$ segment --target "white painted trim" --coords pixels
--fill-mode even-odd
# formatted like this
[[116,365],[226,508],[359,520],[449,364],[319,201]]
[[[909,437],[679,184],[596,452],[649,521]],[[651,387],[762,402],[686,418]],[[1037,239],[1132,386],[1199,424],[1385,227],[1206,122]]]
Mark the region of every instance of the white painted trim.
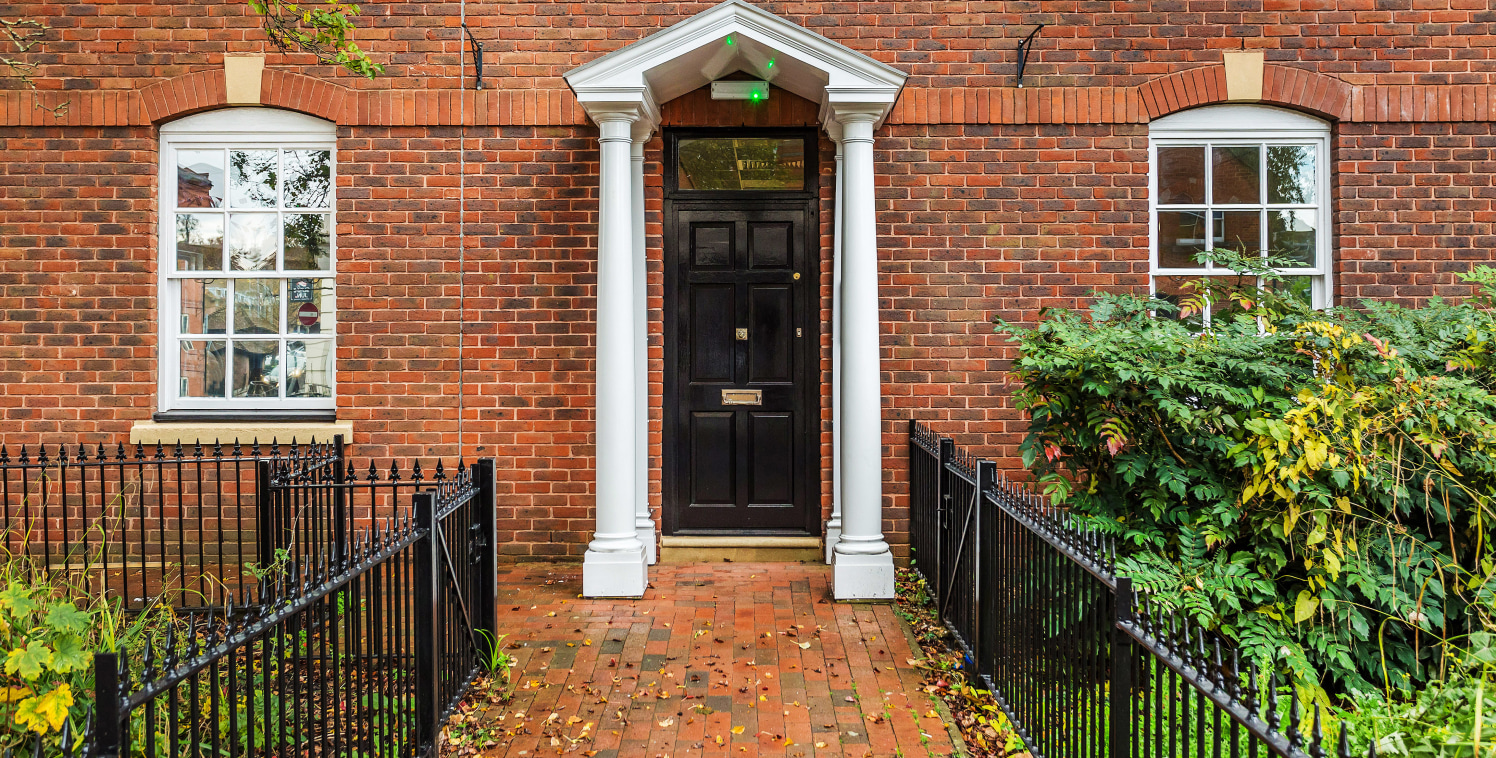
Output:
[[[1240,205],[1206,203],[1213,210],[1276,208],[1314,208],[1318,231],[1315,267],[1291,269],[1294,274],[1313,276],[1313,305],[1319,309],[1333,304],[1333,282],[1335,239],[1331,213],[1330,126],[1328,122],[1292,110],[1260,105],[1218,105],[1187,110],[1158,119],[1149,124],[1149,288],[1153,293],[1155,276],[1195,277],[1229,272],[1199,268],[1160,268],[1156,224],[1159,210],[1175,207],[1158,203],[1158,148],[1176,145],[1307,145],[1316,148],[1316,195],[1314,204],[1280,204],[1264,203]],[[1259,180],[1264,194],[1267,178],[1265,167]],[[1264,223],[1261,233],[1264,245],[1268,227]],[[1211,188],[1208,180],[1204,192],[1209,200]]]
[[[653,125],[659,122],[659,104],[709,83],[716,78],[740,68],[821,105],[825,122],[827,107],[839,103],[875,103],[880,105],[879,124],[896,100],[907,74],[740,0],[726,0],[715,7],[565,73],[564,78],[585,108],[589,103],[626,102],[638,104]],[[730,36],[735,41],[731,50],[726,41]]]
[[[336,352],[336,308],[332,309],[334,333],[309,338],[333,342],[333,359],[329,371],[334,396],[327,398],[240,398],[236,399],[180,398],[178,394],[179,362],[179,280],[187,278],[205,278],[202,272],[180,272],[175,271],[176,157],[177,149],[220,149],[253,148],[330,150],[331,156],[331,195],[326,213],[331,216],[334,232],[329,238],[329,269],[321,271],[293,271],[233,272],[234,279],[271,278],[335,279],[337,262],[336,207],[337,156],[335,124],[298,113],[268,108],[251,107],[222,109],[186,117],[162,126],[158,157],[158,193],[157,298],[158,307],[157,406],[160,411],[179,410],[253,411],[262,410],[325,410],[335,408],[337,379]],[[284,331],[265,339],[291,340],[297,337]],[[265,209],[266,213],[281,213],[279,197],[276,209]],[[282,320],[289,318],[283,297]],[[225,365],[225,372],[232,372],[232,365]],[[225,162],[225,180],[229,169]]]

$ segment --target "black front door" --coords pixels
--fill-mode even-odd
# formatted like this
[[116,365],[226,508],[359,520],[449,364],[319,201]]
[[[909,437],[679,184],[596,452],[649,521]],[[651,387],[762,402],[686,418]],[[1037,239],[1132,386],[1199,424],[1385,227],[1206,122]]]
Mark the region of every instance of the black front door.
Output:
[[[666,529],[668,533],[740,531],[803,534],[817,532],[815,463],[818,457],[815,348],[819,339],[815,306],[817,264],[813,189],[681,190],[685,174],[667,185],[665,228],[666,291],[665,296],[666,375],[664,432]],[[680,135],[670,135],[668,156],[675,157]],[[750,167],[763,161],[734,160]],[[811,172],[803,184],[813,185]]]

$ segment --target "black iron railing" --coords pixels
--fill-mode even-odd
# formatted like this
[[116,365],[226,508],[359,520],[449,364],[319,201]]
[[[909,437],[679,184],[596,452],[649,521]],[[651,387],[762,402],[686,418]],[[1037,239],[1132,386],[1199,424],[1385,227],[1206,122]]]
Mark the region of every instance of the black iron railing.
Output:
[[[114,654],[95,656],[97,708],[88,736],[77,743],[76,755],[103,757],[314,755],[420,756],[431,755],[444,719],[453,711],[496,642],[494,460],[486,459],[415,492],[409,480],[339,481],[321,466],[279,462],[269,472],[269,501],[277,507],[275,539],[288,538],[258,589],[246,590],[238,603],[186,615],[135,662]],[[371,517],[338,516],[337,509],[358,501],[359,493],[387,501]]]
[[270,560],[259,548],[266,480],[259,467],[276,465],[313,470],[343,465],[343,443],[338,437],[331,442],[300,445],[251,444],[134,445],[15,448],[0,447],[0,506],[4,520],[0,544],[10,557],[26,556],[29,565],[50,575],[66,574],[81,591],[121,600],[126,608],[137,610],[158,599],[182,608],[223,606],[228,597],[257,582],[245,569]]
[[[990,690],[1034,758],[1178,758],[1184,756],[1323,758],[1327,753],[1319,709],[1306,719],[1295,696],[1280,697],[1276,678],[1241,666],[1232,648],[1188,618],[1163,611],[1161,604],[1136,597],[1130,579],[1115,574],[1114,545],[1108,537],[1077,528],[1071,516],[998,472],[993,462],[970,457],[917,421],[910,424],[910,499],[913,566],[929,586],[940,616],[967,657],[967,669]],[[1349,733],[1341,731],[1337,755],[1350,758]]]

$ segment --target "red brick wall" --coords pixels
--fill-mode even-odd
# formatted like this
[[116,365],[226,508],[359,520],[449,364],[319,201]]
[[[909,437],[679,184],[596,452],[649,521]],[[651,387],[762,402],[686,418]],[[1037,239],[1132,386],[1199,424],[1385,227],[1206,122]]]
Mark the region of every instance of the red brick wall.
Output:
[[132,421],[149,417],[155,398],[155,202],[156,144],[148,128],[95,128],[0,130],[0,232],[0,431],[6,444],[115,439],[127,433]]
[[1393,300],[1418,307],[1434,296],[1461,298],[1471,293],[1457,276],[1474,265],[1492,264],[1496,242],[1496,133],[1489,122],[1452,124],[1341,124],[1334,136],[1338,270],[1335,282],[1338,302],[1351,306],[1365,299]]

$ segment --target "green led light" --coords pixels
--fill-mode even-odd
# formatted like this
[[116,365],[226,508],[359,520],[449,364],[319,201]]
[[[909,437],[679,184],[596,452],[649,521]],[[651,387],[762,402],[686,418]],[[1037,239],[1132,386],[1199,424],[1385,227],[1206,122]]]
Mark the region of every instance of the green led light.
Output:
[[725,40],[727,45],[733,45],[734,41],[732,37],[728,36]]
[[759,92],[755,91],[752,94],[751,98],[756,101],[760,99],[760,95]]
[[768,68],[772,68],[774,66],[774,62],[775,61],[772,60],[768,61],[767,66]]

